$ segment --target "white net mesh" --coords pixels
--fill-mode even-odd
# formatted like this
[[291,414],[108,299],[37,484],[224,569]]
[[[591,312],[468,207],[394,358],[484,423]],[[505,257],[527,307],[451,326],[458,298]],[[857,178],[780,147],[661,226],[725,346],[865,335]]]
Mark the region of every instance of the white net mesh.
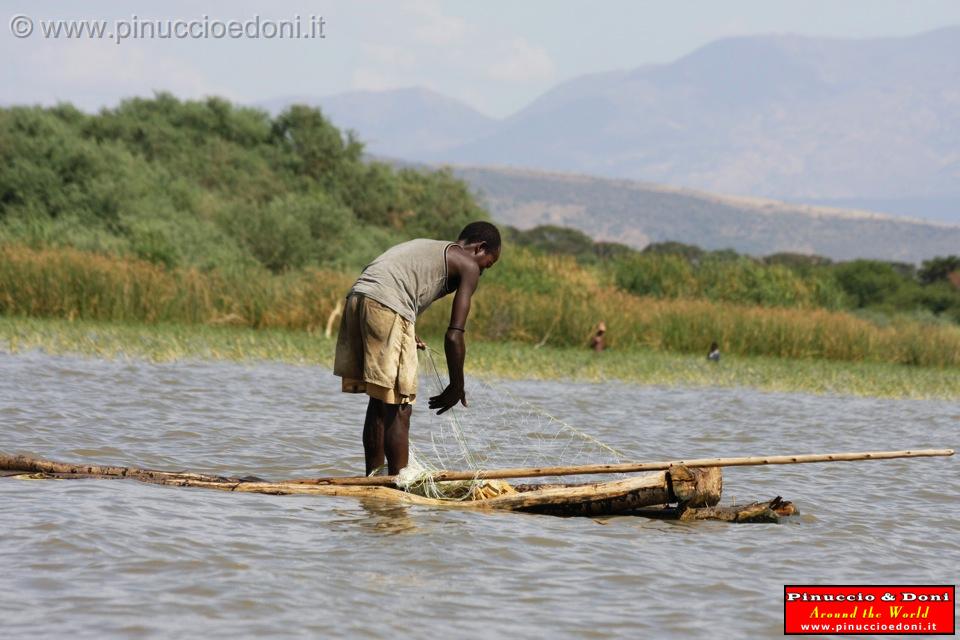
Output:
[[[458,483],[436,483],[428,480],[430,473],[439,470],[483,470],[518,467],[566,466],[594,464],[612,464],[629,461],[627,455],[511,392],[507,384],[471,379],[468,383],[468,411],[458,406],[440,416],[425,410],[417,411],[416,428],[412,430],[409,466],[399,475],[398,484],[409,490],[432,497],[466,499],[474,497],[478,489],[487,493],[498,490],[499,485],[474,481]],[[444,355],[429,348],[420,358],[421,388],[418,394],[424,406],[428,397],[440,393],[447,382]],[[564,477],[537,478],[536,482],[563,483],[579,480],[599,480],[595,477]]]

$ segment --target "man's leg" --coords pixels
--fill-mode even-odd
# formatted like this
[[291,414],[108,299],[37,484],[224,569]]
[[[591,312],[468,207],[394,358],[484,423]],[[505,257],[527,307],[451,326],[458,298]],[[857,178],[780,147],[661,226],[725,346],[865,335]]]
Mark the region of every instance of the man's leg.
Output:
[[409,428],[412,411],[412,404],[394,405],[382,404],[386,409],[384,420],[384,446],[388,467],[389,474],[395,475],[408,464],[409,442]]
[[385,459],[384,442],[384,421],[386,405],[380,400],[370,397],[368,403],[363,432],[363,441],[366,464],[366,474],[368,475],[378,468],[383,465]]

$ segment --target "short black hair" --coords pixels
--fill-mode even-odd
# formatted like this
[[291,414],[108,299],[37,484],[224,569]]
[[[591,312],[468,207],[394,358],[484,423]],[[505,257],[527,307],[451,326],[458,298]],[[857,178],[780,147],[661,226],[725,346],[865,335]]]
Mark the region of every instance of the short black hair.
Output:
[[458,241],[465,241],[469,244],[476,243],[485,243],[488,251],[491,252],[499,251],[501,247],[501,238],[500,233],[496,226],[486,221],[474,221],[465,226],[459,235]]

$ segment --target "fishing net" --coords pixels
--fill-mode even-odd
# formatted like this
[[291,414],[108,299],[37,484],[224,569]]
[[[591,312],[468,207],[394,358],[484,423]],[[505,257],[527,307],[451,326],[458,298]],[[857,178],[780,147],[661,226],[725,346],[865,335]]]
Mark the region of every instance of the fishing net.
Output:
[[[459,405],[439,416],[430,411],[417,411],[412,433],[408,466],[398,476],[397,484],[409,491],[430,497],[461,500],[490,497],[514,491],[506,482],[474,479],[460,482],[435,482],[429,476],[439,470],[483,470],[519,467],[546,467],[622,463],[630,459],[626,454],[512,392],[506,382],[468,379],[469,410],[465,410]],[[441,393],[447,382],[444,355],[429,348],[420,359],[421,388],[418,394],[423,399]],[[556,483],[571,482],[570,477],[539,478],[538,482]]]

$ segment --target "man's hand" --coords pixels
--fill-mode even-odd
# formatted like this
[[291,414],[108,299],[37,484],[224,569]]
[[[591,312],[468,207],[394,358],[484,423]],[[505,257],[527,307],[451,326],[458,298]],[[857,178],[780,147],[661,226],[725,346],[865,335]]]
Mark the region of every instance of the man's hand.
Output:
[[419,337],[420,336],[415,336],[416,348],[419,350],[425,350],[427,347],[426,343],[422,341]]
[[429,399],[429,407],[431,410],[438,409],[437,415],[442,414],[451,408],[459,402],[465,407],[468,406],[465,397],[465,391],[462,389],[457,389],[452,385],[448,385],[441,394],[434,396]]

